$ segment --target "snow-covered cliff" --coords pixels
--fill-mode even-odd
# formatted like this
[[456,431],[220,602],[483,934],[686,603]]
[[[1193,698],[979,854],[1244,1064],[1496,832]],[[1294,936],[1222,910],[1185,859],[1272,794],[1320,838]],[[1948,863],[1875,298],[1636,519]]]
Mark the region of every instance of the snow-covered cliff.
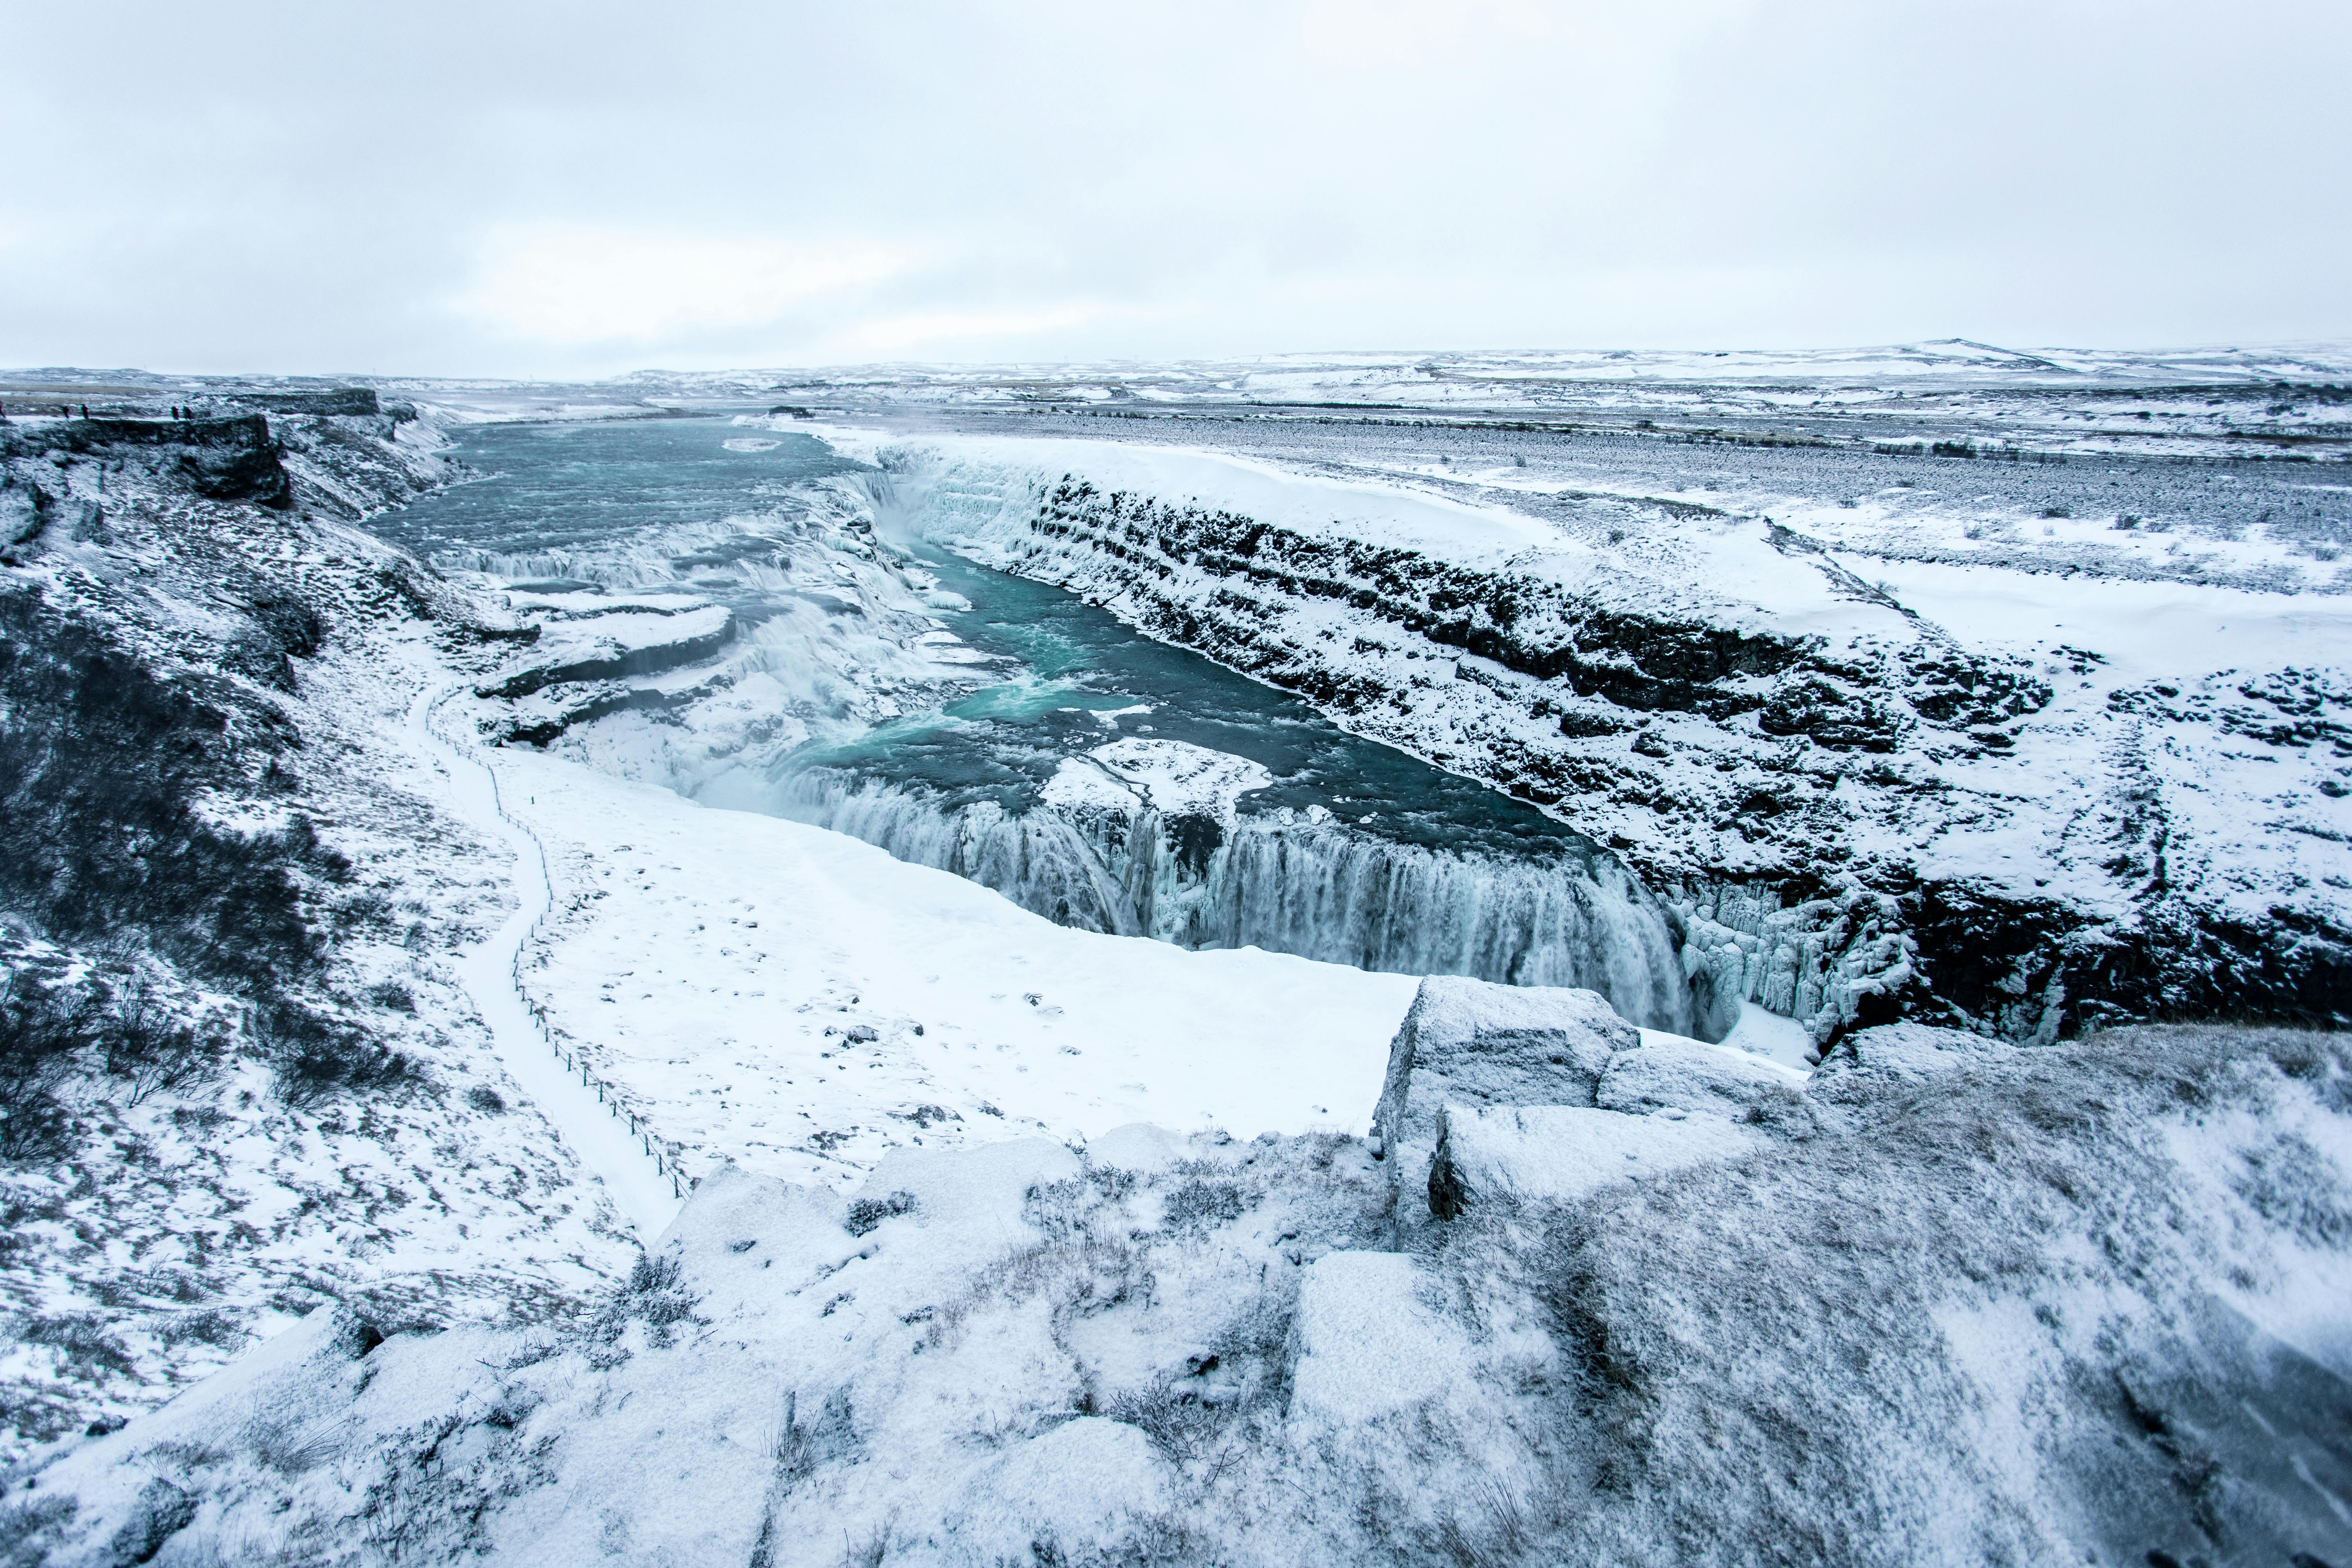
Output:
[[[2205,567],[2153,550],[2116,563],[2117,515],[2065,500],[2112,482],[2061,465],[1963,500],[1986,469],[1977,458],[1867,455],[1831,473],[1725,478],[1646,436],[1633,452],[1445,431],[1349,443],[1248,431],[1227,450],[1177,444],[1160,442],[844,436],[877,458],[877,512],[989,564],[1075,589],[1154,635],[1308,698],[1340,722],[1538,803],[1624,858],[1676,908],[1705,1026],[1719,1031],[1744,998],[1805,1021],[1816,1036],[1916,1010],[2024,1039],[2126,1018],[2250,1008],[2287,1016],[2336,1016],[2349,994],[2340,847],[2352,831],[2348,602],[2336,579],[2219,586]],[[2124,518],[2126,546],[2192,528],[2185,511]],[[1407,474],[1394,447],[1420,442],[1445,457]],[[1612,489],[1580,489],[1615,463]]]

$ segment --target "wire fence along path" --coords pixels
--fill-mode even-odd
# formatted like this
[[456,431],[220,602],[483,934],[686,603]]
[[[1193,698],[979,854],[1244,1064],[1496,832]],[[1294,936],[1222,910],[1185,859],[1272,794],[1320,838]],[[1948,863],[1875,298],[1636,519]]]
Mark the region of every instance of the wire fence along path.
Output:
[[545,847],[534,830],[506,809],[496,772],[471,748],[444,733],[434,721],[442,704],[466,688],[460,681],[420,693],[407,716],[410,732],[427,752],[445,758],[458,815],[489,837],[505,838],[517,855],[519,907],[497,932],[458,961],[457,967],[490,1033],[499,1060],[604,1185],[644,1244],[649,1245],[667,1227],[691,1184],[669,1152],[615,1090],[560,1041],[541,1006],[523,990],[520,968],[522,950],[541,930],[552,911],[552,889]]

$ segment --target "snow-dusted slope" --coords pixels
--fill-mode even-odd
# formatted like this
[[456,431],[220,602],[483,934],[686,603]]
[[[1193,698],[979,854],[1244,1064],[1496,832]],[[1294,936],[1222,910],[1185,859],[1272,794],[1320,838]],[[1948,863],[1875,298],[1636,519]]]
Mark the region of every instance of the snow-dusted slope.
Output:
[[[504,849],[448,812],[443,775],[403,740],[412,700],[483,659],[478,608],[403,553],[335,519],[403,499],[446,478],[432,432],[375,416],[277,417],[276,449],[247,448],[282,475],[284,507],[201,493],[218,449],[107,438],[77,422],[14,421],[0,431],[9,494],[41,498],[1,573],[8,852],[5,1205],[0,1398],[8,1465],[152,1405],[322,1304],[348,1303],[383,1324],[542,1317],[598,1291],[635,1249],[564,1142],[488,1054],[456,962],[511,908]],[[67,1051],[45,1059],[27,1055],[23,1005],[36,978],[80,1010]],[[47,863],[60,874],[36,887],[22,873]]]
[[1040,1134],[1081,1142],[1133,1121],[1239,1132],[1354,1131],[1379,1081],[1388,1041],[1412,993],[1413,980],[1252,950],[1205,952],[1059,927],[960,877],[905,863],[846,837],[765,816],[699,807],[662,788],[617,781],[569,761],[512,752],[496,761],[509,802],[550,847],[557,912],[527,952],[522,982],[555,1029],[698,1176],[728,1163],[791,1180],[854,1185],[887,1152]]
[[1972,1565],[1990,1561],[2306,1563],[2352,1552],[2341,1425],[2352,1399],[2345,1325],[2347,1067],[2330,1036],[2151,1030],[2033,1053],[1961,1050],[1923,1073],[1917,1041],[1866,1032],[1824,1078],[1837,1092],[1781,1096],[1763,1124],[1676,1122],[1603,1109],[1556,1113],[1612,1121],[1612,1173],[1517,1201],[1490,1194],[1397,1250],[1382,1172],[1347,1139],[1228,1142],[1132,1127],[1080,1152],[1044,1140],[894,1155],[853,1201],[735,1172],[707,1181],[662,1246],[595,1317],[562,1328],[368,1339],[324,1312],[233,1373],[53,1468],[12,1522],[61,1565],[243,1554],[341,1564],[375,1552],[503,1563],[656,1562],[782,1564],[1660,1563]]

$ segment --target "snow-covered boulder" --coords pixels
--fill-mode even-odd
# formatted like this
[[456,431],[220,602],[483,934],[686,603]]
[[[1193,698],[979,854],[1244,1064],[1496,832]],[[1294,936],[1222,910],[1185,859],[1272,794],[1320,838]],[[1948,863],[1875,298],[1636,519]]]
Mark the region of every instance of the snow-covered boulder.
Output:
[[1048,1541],[1059,1552],[1086,1559],[1113,1552],[1133,1534],[1135,1515],[1158,1513],[1169,1506],[1171,1466],[1145,1434],[1134,1426],[1098,1416],[1080,1416],[1013,1446],[958,1490],[945,1514],[958,1522],[950,1537],[956,1560],[996,1562],[1041,1561],[1031,1544]]
[[1650,1033],[1635,1047],[1612,1054],[1604,1068],[1592,1102],[1602,1109],[1639,1116],[1739,1118],[1763,1100],[1803,1089],[1806,1075],[1765,1058],[1694,1040]]
[[1439,1110],[1445,1105],[1591,1105],[1613,1055],[1638,1047],[1641,1035],[1597,993],[1578,989],[1507,986],[1457,976],[1433,975],[1423,983],[1391,1043],[1384,1089],[1374,1112],[1374,1131],[1384,1151],[1434,1142]]
[[770,1299],[835,1269],[861,1246],[845,1226],[845,1202],[828,1188],[786,1183],[729,1164],[701,1181],[652,1254],[680,1270],[707,1300],[706,1316],[757,1320],[769,1310]]
[[1185,1142],[1180,1135],[1150,1123],[1136,1122],[1117,1127],[1087,1144],[1086,1151],[1090,1164],[1140,1173],[1159,1173],[1189,1156]]
[[1459,1328],[1443,1320],[1418,1299],[1414,1259],[1403,1254],[1339,1250],[1309,1266],[1300,1283],[1296,1331],[1299,1356],[1294,1380],[1293,1414],[1345,1427],[1437,1399],[1471,1376],[1474,1360]]
[[1903,1021],[1855,1032],[1842,1038],[1830,1049],[1811,1077],[1809,1093],[1830,1103],[1854,1103],[1905,1086],[1915,1085],[1949,1071],[2013,1056],[2019,1047],[1966,1031]]
[[1742,1156],[1766,1144],[1765,1133],[1718,1116],[1691,1116],[1678,1120],[1583,1107],[1447,1107],[1440,1110],[1440,1134],[1428,1184],[1431,1212],[1441,1219],[1454,1218],[1479,1202],[1497,1197],[1546,1202],[1572,1202],[1614,1182],[1652,1177],[1697,1163]]

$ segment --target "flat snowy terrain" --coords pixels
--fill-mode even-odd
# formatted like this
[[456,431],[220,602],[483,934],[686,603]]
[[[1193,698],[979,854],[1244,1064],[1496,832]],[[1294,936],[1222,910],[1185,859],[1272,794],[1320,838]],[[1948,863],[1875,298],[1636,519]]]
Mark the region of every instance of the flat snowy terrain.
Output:
[[702,808],[656,787],[618,782],[562,760],[515,752],[498,763],[508,797],[550,848],[558,911],[527,952],[522,983],[553,1026],[698,1175],[726,1162],[789,1180],[853,1186],[886,1151],[1046,1134],[1079,1144],[1131,1121],[1250,1134],[1356,1131],[1378,1091],[1389,1041],[1413,993],[1413,980],[1255,951],[1189,952],[1161,942],[1072,931],[1020,910],[988,889],[824,830],[749,813]]

